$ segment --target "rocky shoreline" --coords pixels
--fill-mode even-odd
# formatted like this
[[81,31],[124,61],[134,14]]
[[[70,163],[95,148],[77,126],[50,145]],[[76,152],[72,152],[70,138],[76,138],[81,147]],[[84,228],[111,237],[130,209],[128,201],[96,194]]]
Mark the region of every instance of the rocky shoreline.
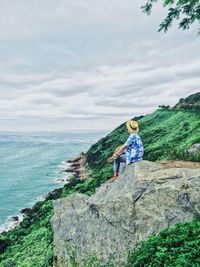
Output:
[[[50,200],[54,200],[60,196],[62,192],[63,188],[64,185],[70,183],[72,177],[76,179],[85,179],[88,177],[87,166],[86,157],[85,153],[81,152],[79,156],[66,160],[66,163],[68,163],[68,166],[61,171],[64,173],[72,174],[65,180],[66,179],[59,179],[59,182],[65,183],[62,187],[58,188],[56,188],[51,191],[44,197],[44,201]],[[10,217],[10,218],[0,229],[0,234],[7,232],[13,229],[18,226],[20,226],[20,224],[23,220],[25,216],[29,215],[33,212],[34,208],[34,206],[39,202],[36,202],[32,208],[24,208],[20,211],[18,215],[14,215]]]
[[19,215],[11,216],[8,220],[8,221],[4,223],[2,227],[0,227],[0,234],[3,234],[1,233],[7,232],[11,230],[20,225],[20,224],[23,220],[24,216],[24,214],[21,210]]
[[70,163],[71,165],[63,171],[66,172],[70,173],[78,179],[86,179],[88,176],[87,166],[86,157],[85,153],[81,152],[79,156],[73,159],[66,161],[66,163]]

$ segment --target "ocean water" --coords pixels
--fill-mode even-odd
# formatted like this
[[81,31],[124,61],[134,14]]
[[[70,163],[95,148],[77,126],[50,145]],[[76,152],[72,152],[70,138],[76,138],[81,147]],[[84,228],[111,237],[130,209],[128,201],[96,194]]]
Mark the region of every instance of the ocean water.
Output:
[[46,195],[50,190],[63,186],[63,184],[59,183],[58,179],[64,178],[67,174],[62,171],[64,165],[66,160],[78,155],[81,151],[86,152],[90,147],[90,146],[101,138],[105,136],[106,132],[97,132],[84,131],[80,132],[54,133],[22,133],[0,132],[0,230],[1,232],[12,216],[18,215],[20,210],[26,207],[31,207],[36,202]]

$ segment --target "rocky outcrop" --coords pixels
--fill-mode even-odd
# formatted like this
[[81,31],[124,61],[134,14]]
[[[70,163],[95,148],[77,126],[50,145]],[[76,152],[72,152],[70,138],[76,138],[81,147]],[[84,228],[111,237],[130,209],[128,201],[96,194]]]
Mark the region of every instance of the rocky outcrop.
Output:
[[185,98],[181,98],[178,103],[174,106],[174,109],[182,109],[191,110],[195,110],[199,112],[200,110],[200,92],[198,92],[196,93],[191,95]]
[[72,176],[76,176],[74,177],[81,179],[86,179],[88,176],[88,165],[86,161],[86,156],[82,151],[79,156],[73,159],[68,160],[67,163],[70,163],[70,166],[64,170],[64,172],[71,173],[72,173]]
[[93,255],[101,258],[102,262],[108,262],[111,258],[115,261],[115,266],[122,266],[122,263],[126,256],[127,251],[134,248],[142,241],[147,239],[150,235],[158,233],[162,229],[171,226],[180,221],[189,221],[195,216],[199,216],[197,207],[200,196],[200,168],[195,169],[183,168],[165,168],[164,164],[155,163],[147,161],[142,161],[125,167],[121,172],[119,179],[113,182],[109,181],[105,183],[90,197],[82,194],[76,193],[64,199],[59,199],[54,202],[54,215],[51,222],[54,232],[54,253],[55,257],[54,266],[58,267],[65,266],[72,266],[72,260],[74,256],[78,262],[79,266],[84,266],[84,260]]

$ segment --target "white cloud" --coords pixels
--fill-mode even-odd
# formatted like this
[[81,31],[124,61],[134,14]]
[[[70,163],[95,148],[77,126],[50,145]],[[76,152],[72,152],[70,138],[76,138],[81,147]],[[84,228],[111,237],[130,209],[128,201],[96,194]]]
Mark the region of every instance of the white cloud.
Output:
[[0,117],[3,121],[0,130],[12,128],[11,121],[21,129],[31,129],[41,127],[41,130],[51,129],[56,125],[57,129],[68,129],[72,128],[83,129],[111,129],[124,121],[137,115],[150,113],[160,104],[167,104],[174,105],[180,97],[184,97],[199,90],[200,79],[199,46],[199,37],[196,36],[197,30],[195,26],[189,31],[182,32],[174,27],[166,34],[157,33],[158,25],[166,12],[159,4],[155,6],[152,16],[149,17],[141,13],[140,6],[146,1],[118,0],[99,0],[95,2],[91,0],[59,0],[29,1],[21,0],[17,1],[9,0],[5,2],[0,0],[0,39],[1,43],[0,64]]

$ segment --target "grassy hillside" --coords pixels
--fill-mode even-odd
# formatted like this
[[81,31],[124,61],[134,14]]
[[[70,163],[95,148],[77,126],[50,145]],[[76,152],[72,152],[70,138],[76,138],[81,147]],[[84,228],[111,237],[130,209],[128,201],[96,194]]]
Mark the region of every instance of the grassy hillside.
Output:
[[[79,192],[91,195],[100,184],[110,178],[112,174],[112,165],[106,163],[106,159],[111,156],[116,147],[125,142],[128,136],[124,123],[108,135],[100,140],[87,151],[87,159],[91,172],[91,176],[86,180],[82,181],[73,179],[70,184],[59,190],[55,190],[54,193],[50,194],[46,201],[37,203],[27,214],[25,219],[21,226],[7,233],[0,235],[0,267],[48,267],[52,266],[53,255],[52,240],[53,235],[49,221],[52,215],[53,211],[52,199],[64,197],[75,192]],[[151,114],[139,119],[140,128],[140,132],[145,148],[145,159],[156,161],[154,160],[174,159],[199,160],[200,156],[192,157],[186,151],[195,143],[200,143],[200,117],[199,112],[195,111],[170,109],[160,109]],[[141,260],[139,265],[132,265],[135,255],[142,259],[143,255],[139,255],[138,251],[132,253],[127,266],[162,266],[160,265],[144,265],[145,261]],[[193,223],[186,225],[187,230],[185,235],[189,235],[193,228]],[[195,239],[200,240],[200,234],[197,230]],[[166,235],[162,240],[164,246],[168,237]],[[150,250],[154,251],[151,242],[148,245]],[[171,266],[192,266],[190,265],[168,265]],[[191,242],[192,249],[195,249],[196,243],[194,241],[194,247]],[[179,240],[179,236],[174,235],[175,240]],[[92,264],[87,266],[98,266]]]
[[[139,120],[140,130],[140,135],[143,141],[145,149],[144,159],[155,161],[158,160],[173,159],[198,160],[200,159],[199,155],[192,157],[186,152],[194,143],[200,143],[200,114],[196,111],[159,109],[151,114],[146,116]],[[111,156],[116,147],[125,142],[128,137],[128,134],[124,123],[117,128],[107,136],[101,139],[88,150],[87,154],[87,158],[90,168],[100,169],[104,167],[106,163],[106,159]]]
[[51,266],[53,254],[52,244],[53,240],[53,236],[50,225],[50,218],[53,216],[52,201],[46,201],[44,202],[40,202],[35,205],[31,212],[26,218],[21,225],[21,227],[17,227],[13,230],[1,235],[0,242],[1,250],[2,254],[0,256],[0,266],[7,267],[26,267],[33,266],[38,267],[47,266]]

